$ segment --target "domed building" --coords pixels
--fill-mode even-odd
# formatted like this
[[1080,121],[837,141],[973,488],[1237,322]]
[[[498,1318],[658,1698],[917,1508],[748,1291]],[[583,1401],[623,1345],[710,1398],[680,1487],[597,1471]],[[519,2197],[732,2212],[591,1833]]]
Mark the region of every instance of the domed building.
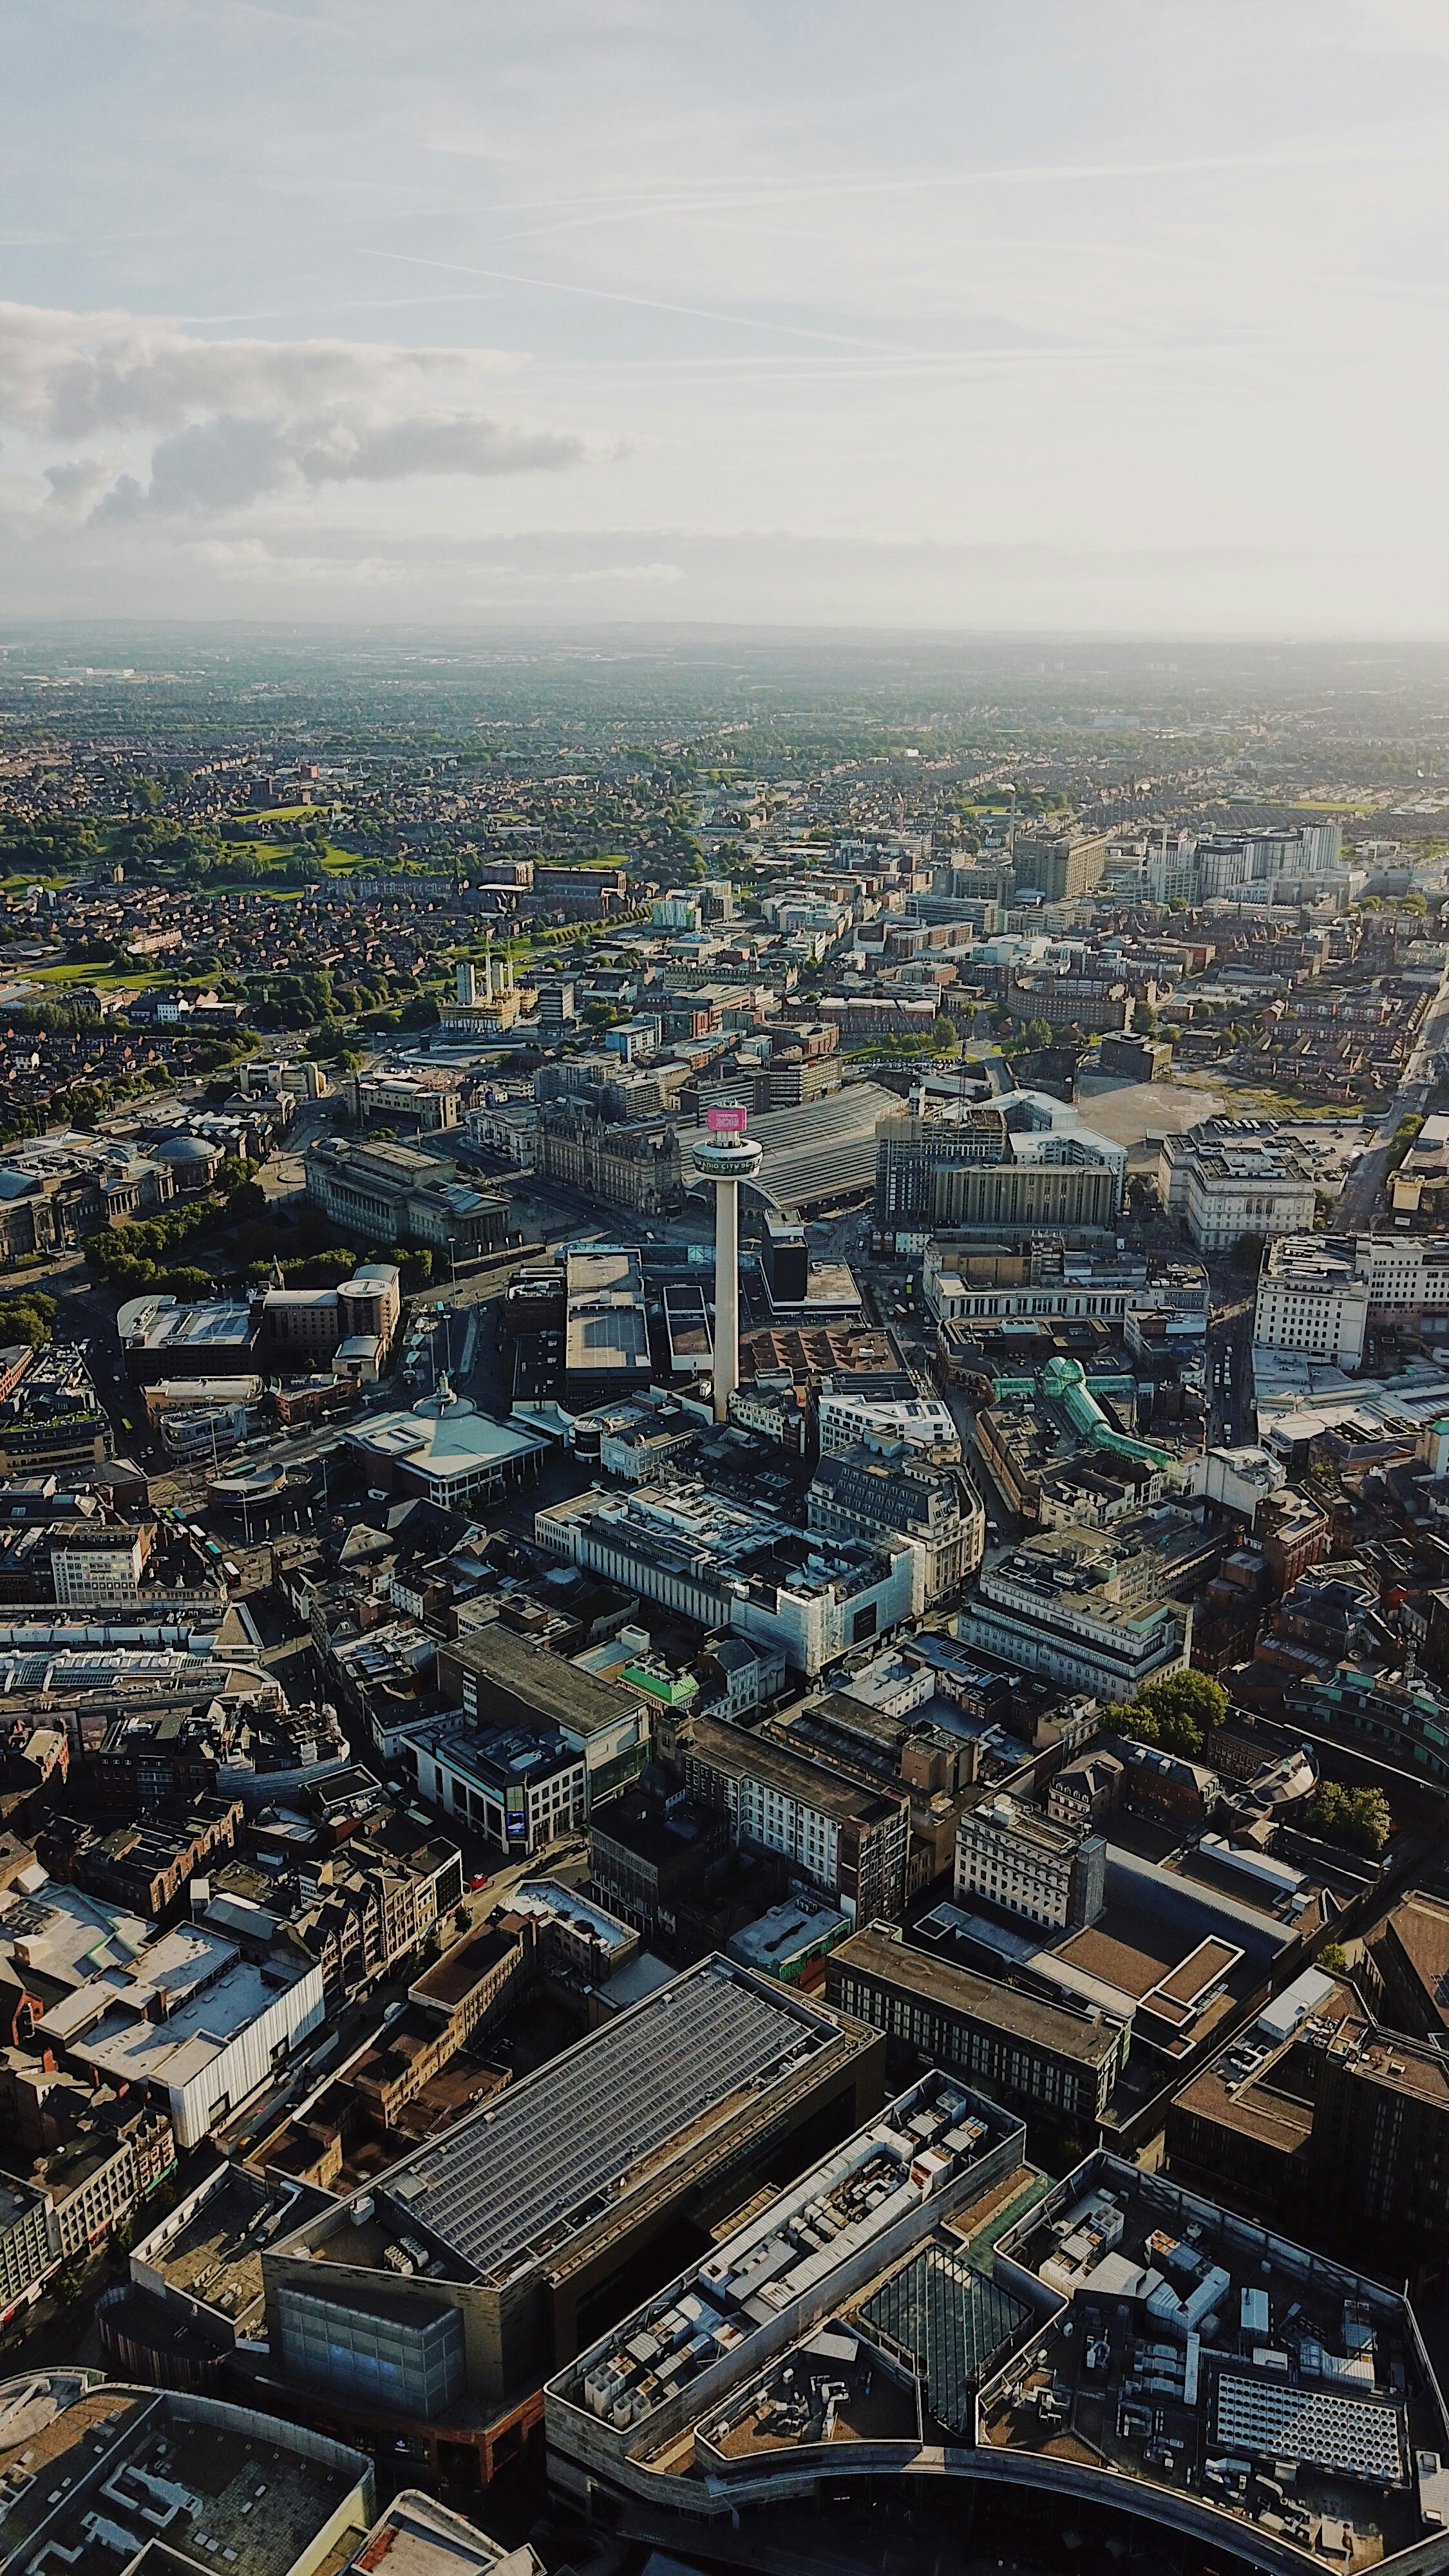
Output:
[[170,1166],[178,1193],[184,1195],[194,1194],[209,1188],[215,1179],[224,1158],[223,1148],[214,1143],[195,1135],[179,1134],[165,1140],[150,1150],[151,1159]]

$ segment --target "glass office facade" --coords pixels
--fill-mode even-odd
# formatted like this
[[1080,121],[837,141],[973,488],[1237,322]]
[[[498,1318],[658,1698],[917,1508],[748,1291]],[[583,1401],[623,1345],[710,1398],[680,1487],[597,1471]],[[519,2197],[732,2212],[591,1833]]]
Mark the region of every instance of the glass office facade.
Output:
[[373,2308],[322,2297],[284,2283],[276,2297],[287,2376],[309,2386],[404,2418],[430,2420],[463,2394],[465,2381],[463,2323],[454,2307],[422,2301]]

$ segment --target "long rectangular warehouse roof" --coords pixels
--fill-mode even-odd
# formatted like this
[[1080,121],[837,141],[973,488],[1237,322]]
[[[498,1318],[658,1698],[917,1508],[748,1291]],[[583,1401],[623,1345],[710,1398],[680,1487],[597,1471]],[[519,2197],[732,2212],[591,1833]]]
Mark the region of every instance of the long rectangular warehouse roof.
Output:
[[378,2187],[464,2263],[495,2282],[575,2236],[611,2207],[645,2164],[656,2169],[749,2096],[765,2093],[845,2037],[837,2017],[715,1958],[686,1972],[537,2072],[383,2178]]

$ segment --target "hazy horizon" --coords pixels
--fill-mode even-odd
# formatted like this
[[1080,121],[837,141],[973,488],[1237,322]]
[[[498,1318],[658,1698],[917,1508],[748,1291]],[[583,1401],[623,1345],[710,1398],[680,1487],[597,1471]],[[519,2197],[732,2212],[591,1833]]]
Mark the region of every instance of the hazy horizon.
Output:
[[405,18],[371,0],[55,0],[0,27],[10,131],[0,210],[0,621],[174,620],[489,632],[666,626],[808,633],[1419,642],[1449,635],[1449,535],[1442,456],[1449,241],[1449,13],[1425,0],[1280,0],[1279,7],[983,6],[980,0],[798,0],[789,12],[675,0],[541,0],[525,14],[482,0],[420,0]]

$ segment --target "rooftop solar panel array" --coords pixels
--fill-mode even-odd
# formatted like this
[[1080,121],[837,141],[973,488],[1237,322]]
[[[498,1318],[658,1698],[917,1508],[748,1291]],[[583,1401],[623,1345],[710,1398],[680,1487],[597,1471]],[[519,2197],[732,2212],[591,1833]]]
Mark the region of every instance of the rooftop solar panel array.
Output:
[[737,2091],[835,2036],[833,2023],[791,2009],[750,1982],[712,1967],[677,1980],[555,2065],[500,2096],[490,2110],[411,2160],[381,2187],[466,2263],[497,2278],[546,2235],[558,2242],[604,2207],[612,2184]]

